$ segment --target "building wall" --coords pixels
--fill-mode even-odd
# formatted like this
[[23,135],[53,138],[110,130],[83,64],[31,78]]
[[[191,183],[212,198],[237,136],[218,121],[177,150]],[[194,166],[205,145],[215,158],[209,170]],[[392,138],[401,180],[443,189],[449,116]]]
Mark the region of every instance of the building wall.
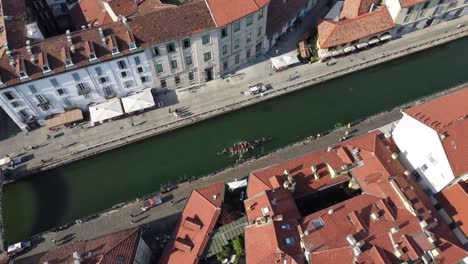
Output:
[[[231,23],[222,28],[218,28],[217,31],[219,42],[218,48],[220,56],[220,61],[217,63],[221,66],[220,74],[224,75],[239,69],[242,65],[251,61],[258,55],[266,52],[263,42],[264,42],[266,30],[266,22],[268,6],[267,6],[258,11]],[[237,31],[236,29],[236,25],[240,25]]]
[[[467,14],[468,10],[467,11],[468,1],[466,0],[432,0],[428,2],[415,5],[410,7],[404,8],[401,7],[398,0],[386,0],[385,4],[389,9],[396,25],[394,32],[395,35],[400,35],[419,29],[423,28],[430,25],[434,25],[444,21],[452,19]],[[399,10],[398,14],[395,10]]]
[[[21,129],[26,129],[27,125],[21,121],[29,116],[35,117],[41,125],[45,123],[44,119],[49,115],[63,112],[67,109],[78,107],[86,111],[90,103],[103,102],[110,98],[117,96],[126,96],[130,91],[138,92],[145,88],[150,87],[153,80],[150,63],[147,59],[144,52],[140,52],[124,57],[120,57],[113,60],[101,63],[96,63],[84,68],[75,70],[20,84],[4,89],[0,93],[0,105],[18,125]],[[125,65],[124,69],[119,69],[119,63]]]
[[139,243],[137,249],[135,256],[135,258],[133,264],[149,264],[151,260],[152,253],[151,250],[142,238],[140,237]]
[[[146,54],[151,57],[153,72],[155,78],[154,87],[161,89],[175,89],[181,87],[202,83],[206,81],[205,76],[205,69],[213,68],[213,79],[220,77],[219,67],[218,39],[217,30],[211,30],[199,34],[169,42],[156,45],[147,49]],[[203,44],[203,40],[204,36],[209,36],[209,43]],[[211,59],[205,61],[205,53],[211,54]],[[184,46],[184,41],[190,41],[190,47]],[[180,78],[180,82],[176,83],[176,78]],[[171,51],[171,45],[175,48]],[[190,76],[194,77],[190,81]]]
[[434,193],[438,192],[442,189],[454,179],[454,175],[437,132],[431,128],[422,123],[410,116],[404,113],[403,117],[399,122],[393,132],[393,138],[401,151],[401,156],[421,177],[421,183],[425,188],[429,188]]

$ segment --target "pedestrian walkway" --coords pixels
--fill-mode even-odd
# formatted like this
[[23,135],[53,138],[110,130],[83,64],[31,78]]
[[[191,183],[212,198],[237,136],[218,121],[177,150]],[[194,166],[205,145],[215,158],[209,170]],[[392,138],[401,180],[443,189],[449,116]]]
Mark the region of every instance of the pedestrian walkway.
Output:
[[[84,126],[72,128],[64,128],[60,131],[53,133],[44,128],[27,133],[22,133],[0,142],[0,155],[8,154],[12,156],[20,154],[29,155],[32,159],[23,164],[16,172],[17,176],[26,175],[31,172],[54,167],[147,137],[172,130],[208,118],[299,89],[371,66],[392,59],[455,39],[467,36],[468,31],[466,27],[458,29],[455,25],[468,22],[468,15],[458,19],[446,22],[418,31],[409,34],[378,47],[337,59],[332,59],[337,63],[331,66],[321,63],[306,64],[280,72],[274,72],[266,59],[254,65],[245,68],[232,77],[215,80],[193,90],[179,90],[159,95],[162,100],[172,100],[176,92],[178,103],[169,106],[124,119],[113,121],[91,128]],[[272,84],[273,89],[263,96],[246,96],[240,93],[246,91],[249,85],[259,82]],[[184,108],[191,115],[184,118],[178,118],[168,111],[169,107],[173,109]],[[297,77],[294,81],[287,80],[290,75]]]

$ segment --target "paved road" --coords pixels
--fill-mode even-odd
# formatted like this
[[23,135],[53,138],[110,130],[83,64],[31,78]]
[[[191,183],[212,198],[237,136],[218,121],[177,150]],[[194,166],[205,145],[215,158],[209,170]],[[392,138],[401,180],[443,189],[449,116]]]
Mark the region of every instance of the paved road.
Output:
[[[36,130],[29,133],[21,133],[13,137],[0,142],[0,155],[14,155],[22,153],[29,155],[32,159],[17,170],[18,173],[27,172],[35,168],[47,168],[47,163],[57,166],[64,162],[87,155],[91,155],[107,148],[125,144],[130,141],[160,133],[231,110],[236,108],[224,108],[228,105],[235,105],[244,106],[261,101],[269,97],[247,102],[248,97],[240,93],[246,90],[248,85],[260,81],[273,84],[273,93],[279,92],[271,96],[275,96],[288,92],[283,88],[293,85],[288,79],[288,75],[300,76],[294,82],[299,83],[316,78],[313,82],[295,87],[296,89],[345,74],[388,60],[390,56],[402,56],[410,52],[407,48],[420,49],[438,44],[430,42],[443,36],[457,34],[456,38],[468,35],[467,28],[456,29],[456,24],[468,22],[468,15],[458,19],[450,21],[408,34],[401,38],[368,50],[335,60],[336,64],[330,67],[322,63],[306,64],[277,73],[272,70],[266,57],[261,61],[244,69],[235,76],[210,82],[203,86],[193,90],[183,89],[160,95],[162,101],[174,103],[168,107],[147,112],[141,115],[109,122],[93,128],[64,128],[59,132],[51,133],[45,128]],[[179,120],[168,111],[169,107],[173,109],[184,107],[191,113],[193,118]],[[292,34],[302,36],[303,29],[298,28]],[[288,38],[284,46],[291,46],[291,42],[294,37]],[[29,146],[39,146],[31,151]]]

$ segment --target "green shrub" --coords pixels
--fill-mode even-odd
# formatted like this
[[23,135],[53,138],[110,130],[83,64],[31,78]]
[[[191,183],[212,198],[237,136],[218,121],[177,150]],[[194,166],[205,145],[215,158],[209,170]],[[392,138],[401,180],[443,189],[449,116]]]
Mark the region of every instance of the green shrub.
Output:
[[238,236],[236,239],[232,240],[232,246],[238,257],[243,256],[244,256],[244,250],[241,239]]

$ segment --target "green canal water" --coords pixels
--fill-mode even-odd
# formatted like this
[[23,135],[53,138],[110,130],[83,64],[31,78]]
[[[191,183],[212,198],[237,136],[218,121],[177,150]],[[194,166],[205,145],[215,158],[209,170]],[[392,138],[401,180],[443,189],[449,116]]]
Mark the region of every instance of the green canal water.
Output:
[[468,80],[468,37],[461,40],[322,84],[318,85],[253,106],[137,143],[43,173],[4,187],[3,208],[6,237],[9,243],[16,242],[34,234],[108,208],[120,202],[127,201],[160,190],[160,185],[184,177],[199,177],[234,163],[236,158],[221,157],[216,154],[225,147],[242,140],[251,140],[266,136],[273,136],[273,141],[250,155],[259,154],[331,128],[338,122],[345,123],[386,110],[421,97],[449,88]]

